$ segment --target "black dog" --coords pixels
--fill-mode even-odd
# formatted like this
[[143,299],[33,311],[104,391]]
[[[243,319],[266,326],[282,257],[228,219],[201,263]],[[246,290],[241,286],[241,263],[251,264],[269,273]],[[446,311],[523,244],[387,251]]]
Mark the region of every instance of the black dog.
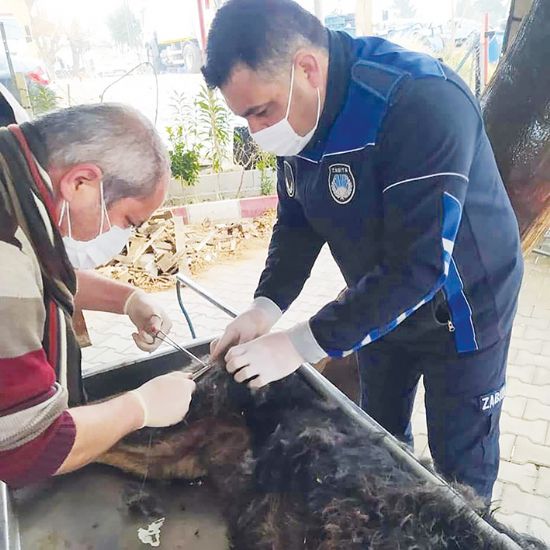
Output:
[[[186,421],[169,429],[145,429],[129,436],[100,460],[139,475],[143,473],[145,447],[152,440],[150,477],[166,478],[206,476],[217,490],[225,506],[231,544],[238,550],[296,550],[300,549],[339,550],[452,549],[475,550],[505,548],[478,529],[464,507],[450,500],[443,488],[429,485],[396,459],[372,436],[368,436],[341,411],[325,401],[297,374],[255,393],[236,383],[221,367],[210,372],[200,381]],[[486,521],[527,549],[547,549],[544,543],[526,535],[521,535],[497,522],[467,487],[456,486],[474,510],[483,515]]]

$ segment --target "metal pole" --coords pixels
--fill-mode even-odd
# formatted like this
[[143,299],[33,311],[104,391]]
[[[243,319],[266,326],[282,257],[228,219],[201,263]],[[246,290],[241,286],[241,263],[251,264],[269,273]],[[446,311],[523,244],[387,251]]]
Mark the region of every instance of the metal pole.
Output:
[[20,93],[17,85],[16,76],[12,62],[9,47],[5,30],[4,23],[0,23],[0,32],[1,34],[5,52],[9,70],[12,84],[12,92],[16,99],[21,103]]
[[176,275],[176,279],[182,284],[188,287],[195,292],[212,304],[224,312],[230,317],[235,318],[238,314],[234,309],[227,305],[221,303],[220,301],[213,297],[211,295],[208,291],[199,285],[188,276],[180,272]]
[[197,0],[198,14],[200,31],[201,43],[201,50],[203,53],[206,51],[207,33],[206,35],[205,18],[204,13],[203,0]]
[[488,82],[489,64],[488,50],[489,46],[488,32],[489,30],[489,16],[487,12],[484,17],[483,32],[483,84],[485,88]]
[[480,99],[481,93],[481,43],[479,37],[477,41],[477,46],[475,52],[475,96]]
[[[354,421],[361,425],[369,432],[382,436],[381,442],[396,459],[405,463],[424,481],[441,486],[447,493],[449,498],[466,511],[475,525],[494,542],[498,542],[506,550],[521,550],[520,546],[506,535],[497,531],[471,508],[458,493],[439,476],[422,465],[411,451],[404,448],[400,442],[359,407],[309,364],[303,364],[297,372],[302,375],[321,395],[334,402]],[[235,310],[222,304],[207,291],[198,285],[190,278],[178,272],[176,278],[187,286],[234,318],[238,315]]]
[[21,550],[20,538],[17,520],[11,506],[9,491],[6,485],[0,481],[0,550]]

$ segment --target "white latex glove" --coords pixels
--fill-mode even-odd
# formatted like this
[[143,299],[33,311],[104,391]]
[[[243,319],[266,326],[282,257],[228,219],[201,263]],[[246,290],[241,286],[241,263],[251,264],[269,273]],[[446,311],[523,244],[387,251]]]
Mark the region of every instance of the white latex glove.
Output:
[[124,306],[124,312],[136,327],[139,332],[131,334],[138,348],[144,351],[151,352],[158,348],[162,341],[162,337],[156,338],[155,336],[159,330],[166,334],[170,332],[172,324],[165,311],[156,302],[152,296],[137,288],[128,298]]
[[142,427],[164,427],[173,425],[183,420],[188,411],[193,393],[196,387],[195,382],[189,379],[190,375],[179,372],[173,372],[152,379],[135,390],[128,392],[138,401],[142,408],[144,417]]
[[228,324],[222,336],[218,339],[211,341],[210,349],[212,360],[224,355],[230,347],[248,342],[268,333],[281,316],[282,312],[275,303],[266,298],[257,298],[253,303],[250,308],[235,318],[232,322]]
[[231,348],[225,357],[227,371],[232,374],[237,382],[242,383],[255,376],[247,385],[251,388],[259,388],[289,375],[296,371],[304,361],[293,344],[287,332],[276,332],[265,335],[247,343]]

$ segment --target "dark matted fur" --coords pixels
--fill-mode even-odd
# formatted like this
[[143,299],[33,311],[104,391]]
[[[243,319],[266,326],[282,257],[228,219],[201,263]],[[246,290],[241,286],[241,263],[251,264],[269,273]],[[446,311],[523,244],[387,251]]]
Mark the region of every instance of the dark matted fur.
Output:
[[[253,394],[226,374],[223,368],[216,368],[200,380],[188,417],[179,425],[166,429],[144,429],[129,436],[100,460],[135,474],[143,474],[148,462],[148,477],[165,478],[207,476],[223,500],[232,546],[238,550],[285,550],[304,549],[335,550],[374,549],[378,550],[449,549],[480,550],[501,548],[500,544],[488,540],[472,523],[465,510],[445,497],[444,490],[424,483],[411,471],[399,463],[375,438],[367,436],[342,413],[317,395],[297,374]],[[548,548],[544,543],[526,535],[519,535],[487,514],[485,519],[527,549]],[[467,488],[458,486],[471,506],[482,514],[483,506]]]

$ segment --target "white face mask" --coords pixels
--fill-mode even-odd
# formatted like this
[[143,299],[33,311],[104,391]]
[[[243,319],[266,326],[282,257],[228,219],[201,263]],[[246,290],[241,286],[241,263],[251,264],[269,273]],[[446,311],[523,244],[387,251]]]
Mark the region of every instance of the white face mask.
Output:
[[[124,229],[117,226],[112,226],[108,214],[103,195],[103,182],[100,183],[100,193],[101,201],[100,205],[101,213],[100,224],[97,236],[89,241],[80,241],[72,238],[72,231],[69,206],[65,200],[62,209],[59,222],[60,226],[65,213],[67,213],[68,231],[68,236],[63,237],[63,240],[67,254],[72,264],[75,269],[92,269],[98,266],[105,264],[118,254],[127,243],[131,235],[132,231],[131,227]],[[101,233],[106,218],[109,228],[106,232]]]
[[293,91],[294,76],[295,72],[294,65],[292,65],[290,89],[288,103],[285,117],[281,120],[273,125],[254,133],[251,132],[251,136],[256,142],[260,148],[281,157],[286,156],[294,156],[301,152],[310,141],[317,128],[320,116],[320,108],[321,104],[319,88],[317,88],[317,94],[318,104],[316,121],[314,126],[305,136],[301,136],[295,132],[288,119],[290,110]]

